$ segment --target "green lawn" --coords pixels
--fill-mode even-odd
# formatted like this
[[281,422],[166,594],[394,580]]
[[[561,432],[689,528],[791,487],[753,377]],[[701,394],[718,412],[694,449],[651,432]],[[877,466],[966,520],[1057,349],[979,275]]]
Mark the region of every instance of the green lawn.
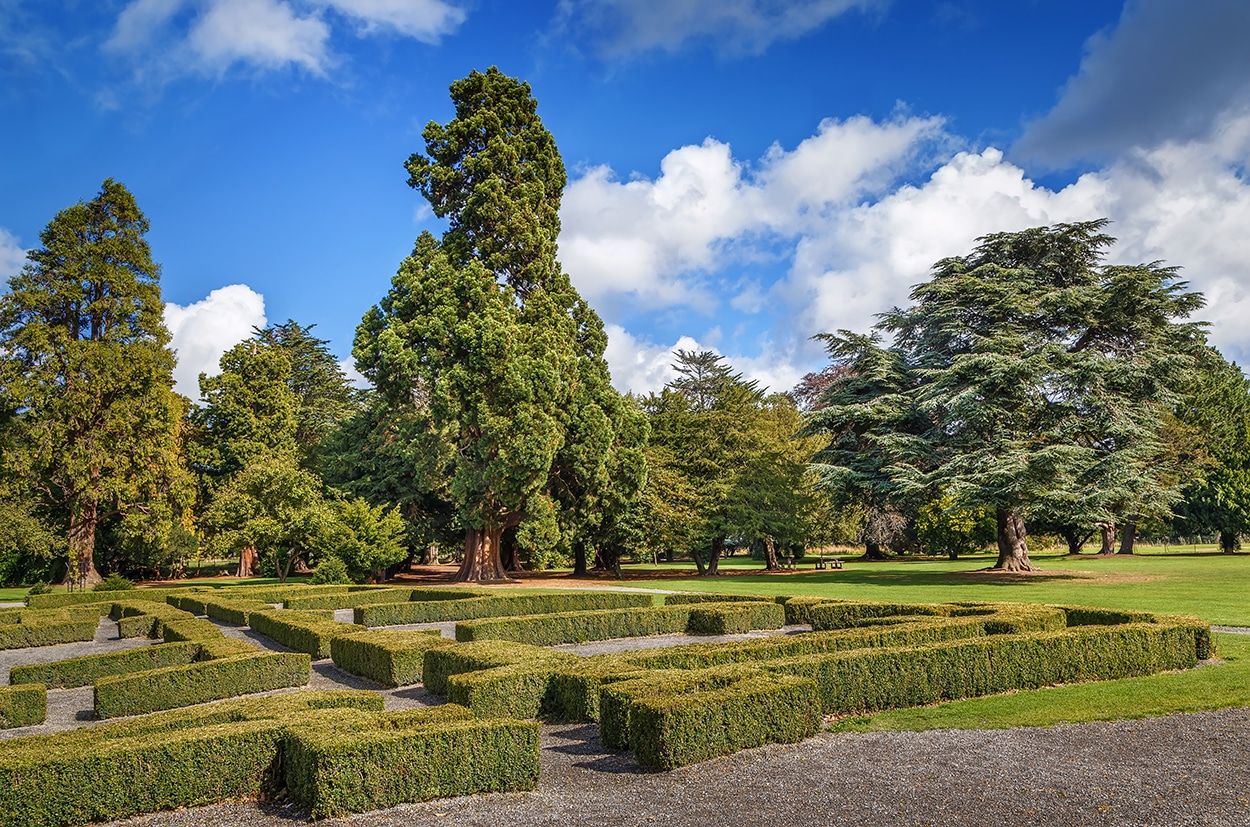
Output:
[[[1102,558],[1091,555],[1071,557],[1056,553],[1034,553],[1031,558],[1043,571],[1022,576],[978,572],[994,562],[991,555],[973,555],[956,561],[900,558],[882,562],[870,562],[848,557],[843,570],[802,570],[792,573],[764,574],[760,562],[731,557],[721,569],[743,576],[700,578],[690,576],[634,581],[629,584],[657,588],[775,595],[807,595],[849,599],[915,602],[935,602],[972,600],[1076,604],[1197,615],[1215,625],[1250,626],[1250,555],[1226,555],[1215,553],[1160,554],[1153,548],[1143,556]],[[689,565],[673,565],[674,572],[690,572]],[[626,571],[637,571],[643,567],[629,566]]]

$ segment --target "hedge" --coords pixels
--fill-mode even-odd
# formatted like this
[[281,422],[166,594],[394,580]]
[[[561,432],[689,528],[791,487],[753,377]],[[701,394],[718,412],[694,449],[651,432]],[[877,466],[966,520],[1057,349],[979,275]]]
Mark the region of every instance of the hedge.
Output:
[[191,663],[199,656],[201,646],[197,643],[174,643],[71,658],[51,663],[19,666],[13,667],[10,673],[10,684],[44,684],[51,688],[73,688],[87,685],[103,677]]
[[423,663],[422,682],[428,691],[441,696],[447,696],[449,678],[455,675],[525,662],[555,659],[575,659],[576,656],[551,651],[542,647],[506,641],[495,641],[491,640],[468,643],[430,649],[425,655]]
[[351,674],[361,676],[390,687],[421,683],[425,652],[432,648],[450,645],[450,641],[443,640],[438,630],[396,631],[371,630],[336,636],[331,641],[331,655],[336,666]]
[[710,681],[704,676],[685,675],[685,681],[668,675],[654,675],[615,683],[603,691],[603,715],[601,729],[604,744],[630,747],[642,765],[657,769],[670,769],[770,743],[792,743],[816,734],[821,728],[820,700],[815,680],[797,677],[753,672],[743,667],[731,667]]
[[0,650],[47,646],[71,642],[93,641],[99,622],[98,615],[86,619],[67,619],[38,623],[30,623],[24,622],[0,625]]
[[342,609],[365,605],[406,602],[410,600],[413,588],[378,588],[365,591],[352,591],[339,595],[318,595],[289,597],[283,602],[284,608],[297,610],[316,609]]
[[655,605],[652,594],[602,591],[561,592],[526,595],[495,595],[474,597],[429,599],[428,595],[432,590],[414,590],[414,600],[408,603],[382,604],[355,607],[354,622],[370,627],[539,614],[563,612],[648,607]]
[[249,624],[253,630],[297,651],[307,653],[315,659],[331,657],[331,642],[335,637],[353,632],[366,631],[364,626],[335,622],[332,618],[303,611],[283,610],[253,611],[249,616]]
[[28,683],[21,685],[0,686],[0,729],[32,726],[41,724],[46,720],[47,702],[47,688],[41,684]]
[[113,591],[92,591],[58,592],[36,595],[28,595],[26,599],[28,608],[57,608],[83,604],[110,602],[120,599],[165,602],[169,589],[128,589]]
[[544,646],[627,637],[688,632],[715,634],[723,634],[730,630],[758,628],[778,628],[784,624],[783,608],[775,603],[743,602],[723,604],[714,603],[542,614],[482,619],[456,623],[456,640],[461,641],[492,639],[508,640]]
[[139,601],[116,601],[111,606],[109,616],[118,623],[119,636],[123,638],[142,637],[163,638],[163,624],[169,622],[195,621],[194,615],[167,604]]
[[407,714],[400,720],[380,715],[374,727],[347,731],[318,722],[293,728],[284,746],[283,759],[288,792],[308,808],[313,819],[395,806],[402,803],[487,792],[510,792],[534,789],[539,775],[539,732],[537,724],[514,721],[449,720],[452,710],[437,708]]
[[302,653],[256,653],[152,670],[134,674],[100,678],[94,684],[94,705],[96,718],[141,714],[281,688],[306,685],[310,677],[310,657]]
[[184,619],[160,620],[160,633],[163,640],[167,643],[186,641],[210,640],[222,637],[221,631],[210,621],[197,618]]
[[206,599],[203,603],[205,614],[210,618],[240,626],[248,626],[251,613],[259,611],[267,611],[272,609],[272,605],[258,600],[228,599]]
[[374,693],[339,691],[298,693],[208,705],[191,710],[178,710],[46,736],[31,736],[7,741],[0,753],[0,825],[7,827],[49,827],[115,820],[146,812],[198,805],[257,795],[279,754],[288,718],[311,719],[323,710],[344,707],[381,711],[382,699]]

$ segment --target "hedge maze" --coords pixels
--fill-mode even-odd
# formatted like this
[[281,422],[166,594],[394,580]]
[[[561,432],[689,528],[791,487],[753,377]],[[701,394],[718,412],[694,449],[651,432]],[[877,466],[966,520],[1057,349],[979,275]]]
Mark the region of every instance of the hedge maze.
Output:
[[[479,588],[287,586],[39,595],[24,609],[0,611],[0,647],[21,648],[92,639],[101,615],[117,620],[120,635],[160,641],[145,647],[14,667],[0,693],[0,729],[37,725],[46,715],[47,690],[92,686],[96,718],[134,717],[56,734],[9,739],[0,750],[0,825],[69,825],[283,791],[317,818],[445,796],[533,789],[539,773],[539,720],[596,721],[605,746],[630,750],[645,767],[666,770],[763,744],[796,742],[819,732],[825,718],[1068,683],[1129,677],[1191,667],[1212,655],[1211,629],[1199,619],[1082,607],[994,603],[905,604],[793,597],[771,600],[729,595],[663,595],[602,591],[506,593]],[[378,692],[306,690],[260,698],[230,698],[308,684],[312,659],[330,657],[339,669],[389,688],[421,684],[448,704],[386,713]],[[674,632],[735,638],[584,656],[552,646]],[[295,651],[271,652],[231,636],[205,617],[251,628]],[[389,629],[380,627],[455,621],[454,641],[434,629]],[[334,611],[349,609],[357,623],[335,622]],[[780,630],[785,633],[741,635],[749,630]]]

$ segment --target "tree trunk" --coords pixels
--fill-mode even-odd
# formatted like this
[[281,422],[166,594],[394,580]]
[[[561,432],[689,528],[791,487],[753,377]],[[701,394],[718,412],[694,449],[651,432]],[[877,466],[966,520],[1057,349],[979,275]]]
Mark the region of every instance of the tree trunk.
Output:
[[705,576],[707,573],[705,565],[701,555],[701,551],[696,546],[692,551],[692,555],[696,564],[698,576]]
[[501,551],[503,527],[477,529],[468,527],[465,534],[464,560],[453,579],[457,582],[496,582],[509,580],[501,561]]
[[670,547],[664,551],[665,562],[670,564],[674,562],[674,554],[673,549]]
[[1139,515],[1131,515],[1126,521],[1123,527],[1121,538],[1121,544],[1118,553],[1124,555],[1131,555],[1135,552],[1133,552]]
[[779,570],[780,568],[777,557],[776,548],[772,539],[765,538],[764,542],[765,548],[765,554],[766,570],[771,571]]
[[1110,522],[1098,523],[1101,537],[1101,546],[1099,554],[1108,556],[1114,554],[1115,548],[1115,524]]
[[1219,535],[1219,542],[1222,552],[1226,554],[1234,554],[1240,546],[1239,538],[1236,533],[1224,530],[1220,530]]
[[710,556],[706,572],[706,576],[714,576],[718,575],[718,565],[720,557],[724,544],[724,537],[717,537],[713,539],[710,550]]
[[1081,530],[1075,527],[1067,527],[1060,532],[1068,546],[1068,551],[1069,555],[1077,555],[1081,554],[1087,535],[1083,534]]
[[98,506],[94,500],[85,500],[71,516],[68,538],[68,563],[65,583],[71,588],[85,589],[93,586],[102,580],[94,565],[94,548],[95,536],[98,524]]
[[577,577],[587,576],[587,560],[585,544],[579,540],[575,540],[573,544],[574,560],[573,575]]
[[997,524],[997,539],[999,551],[998,559],[992,570],[1013,571],[1036,571],[1029,558],[1026,539],[1026,531],[1022,515],[1018,508],[997,508],[996,512]]
[[426,565],[432,565],[438,563],[439,552],[438,545],[432,544],[426,547],[423,553],[422,562]]
[[242,578],[255,576],[257,566],[259,562],[259,557],[255,548],[249,545],[243,547],[240,551],[238,567],[236,573],[236,577]]
[[865,542],[866,550],[863,559],[880,561],[888,559],[887,555],[883,553],[879,543],[868,541]]
[[505,571],[510,572],[523,570],[519,557],[519,551],[516,539],[516,527],[512,526],[504,530],[501,542],[501,563]]

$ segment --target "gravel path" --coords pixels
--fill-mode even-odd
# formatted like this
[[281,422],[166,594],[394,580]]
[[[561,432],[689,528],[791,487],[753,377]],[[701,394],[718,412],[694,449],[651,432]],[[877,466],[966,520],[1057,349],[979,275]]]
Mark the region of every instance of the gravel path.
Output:
[[[644,772],[629,754],[603,749],[593,725],[544,726],[540,787],[533,793],[468,797],[411,805],[324,823],[363,827],[576,825],[580,827],[617,827],[662,823],[668,827],[767,824],[789,827],[949,825],[1027,827],[1182,827],[1188,825],[1243,827],[1250,822],[1250,708],[1151,719],[1033,729],[857,734],[823,734],[796,745],[765,747],[666,773]],[[234,803],[140,817],[120,823],[133,827],[204,827],[227,824],[243,827],[289,827],[302,819],[293,807]]]

